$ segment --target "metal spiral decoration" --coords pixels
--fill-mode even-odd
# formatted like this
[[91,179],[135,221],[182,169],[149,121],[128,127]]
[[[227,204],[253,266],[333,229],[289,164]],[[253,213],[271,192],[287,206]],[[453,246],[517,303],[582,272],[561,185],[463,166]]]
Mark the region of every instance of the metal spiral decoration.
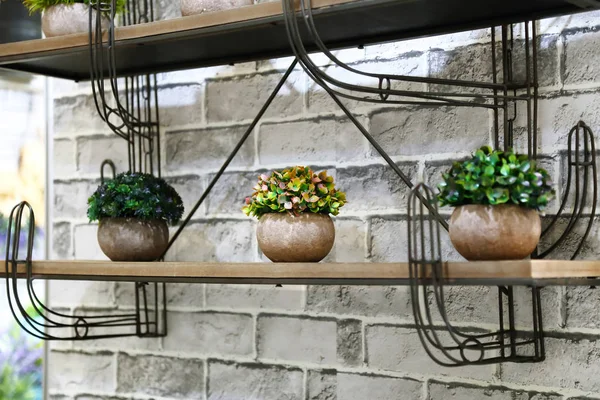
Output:
[[[410,291],[415,327],[423,347],[432,360],[443,366],[450,367],[508,362],[541,362],[545,357],[540,299],[540,288],[530,287],[532,303],[532,332],[524,337],[516,330],[513,288],[509,286],[498,286],[498,331],[477,334],[466,332],[452,325],[447,312],[444,288],[449,282],[444,276],[444,264],[442,260],[440,233],[440,226],[424,204],[421,199],[429,203],[431,207],[437,210],[437,203],[435,194],[427,185],[420,184],[411,191],[408,202],[408,239],[410,278]],[[435,315],[440,316],[436,322]]]

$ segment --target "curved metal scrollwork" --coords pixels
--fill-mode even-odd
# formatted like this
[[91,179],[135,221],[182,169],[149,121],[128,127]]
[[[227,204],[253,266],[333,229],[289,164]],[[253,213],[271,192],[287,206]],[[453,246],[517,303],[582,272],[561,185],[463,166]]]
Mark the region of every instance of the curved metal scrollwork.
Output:
[[[570,130],[568,137],[568,150],[566,164],[566,183],[558,212],[542,232],[542,238],[550,236],[559,229],[563,231],[544,251],[534,255],[534,258],[544,258],[552,254],[555,250],[568,241],[570,249],[574,249],[570,259],[574,260],[580,253],[590,233],[595,218],[598,192],[598,178],[596,162],[596,150],[594,136],[591,128],[581,121]],[[585,218],[589,219],[582,234],[577,234],[575,230],[579,222]],[[566,222],[566,226],[560,228],[557,223],[562,220]],[[589,206],[587,216],[584,210]],[[574,237],[576,245],[572,242]],[[572,205],[568,207],[571,201]]]
[[[156,74],[133,76],[118,78],[115,48],[115,36],[116,0],[89,2],[89,36],[90,76],[93,96],[96,107],[101,118],[113,132],[128,142],[130,171],[145,171],[160,176],[160,139],[157,83]],[[126,1],[126,11],[122,19],[123,25],[129,25],[154,21],[154,8],[151,0]],[[103,32],[102,16],[107,16],[109,20],[108,29]],[[100,11],[93,14],[92,10]],[[105,43],[103,33],[107,39]]]
[[[154,303],[154,309],[148,306],[147,299],[143,298],[144,308],[138,306],[135,312],[104,315],[67,314],[52,310],[43,304],[35,290],[32,259],[35,234],[35,217],[32,207],[25,201],[14,207],[10,215],[8,230],[5,267],[7,296],[10,310],[15,320],[24,331],[37,338],[45,340],[71,340],[75,341],[133,336],[146,337],[164,336],[165,318],[164,311],[159,310],[158,303]],[[24,278],[26,297],[21,298],[23,289],[19,284],[19,278]],[[139,303],[139,295],[136,303]]]
[[415,326],[425,351],[436,363],[448,367],[470,365],[479,365],[503,362],[538,362],[544,360],[544,347],[539,288],[531,288],[532,306],[532,333],[523,338],[516,330],[513,287],[507,286],[498,287],[499,330],[491,332],[474,333],[459,329],[452,324],[448,315],[444,289],[449,282],[444,276],[439,225],[428,210],[421,198],[437,211],[437,203],[435,193],[424,184],[420,184],[411,191],[408,204],[408,237],[410,280],[410,290]]

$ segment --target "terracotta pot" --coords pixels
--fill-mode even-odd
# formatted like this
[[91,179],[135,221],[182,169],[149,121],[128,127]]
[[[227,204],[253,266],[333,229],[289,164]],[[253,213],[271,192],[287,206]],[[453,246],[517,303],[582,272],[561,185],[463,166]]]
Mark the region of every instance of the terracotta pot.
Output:
[[539,242],[541,231],[541,222],[537,211],[515,205],[500,205],[494,206],[472,205],[464,205],[456,208],[451,217],[449,230],[450,238],[455,248],[462,256],[471,261],[482,260],[517,260],[526,258],[533,252]]
[[273,262],[319,262],[328,255],[332,248],[335,240],[335,230],[333,222],[329,216],[324,214],[305,213],[296,217],[286,213],[264,214],[260,219],[257,228],[257,235],[258,243],[263,253]]
[[253,0],[181,0],[181,12],[183,16],[187,16],[230,9],[253,5],[254,4]]
[[[42,17],[42,30],[47,37],[53,37],[85,32],[89,32],[89,12],[87,4],[79,3],[75,3],[70,5],[58,4],[50,7],[43,12]],[[105,30],[109,28],[109,21],[106,17],[102,16],[101,20],[102,29]],[[95,30],[96,11],[92,10],[92,23]]]
[[100,221],[97,237],[100,246],[105,255],[113,261],[154,261],[160,257],[167,247],[169,239],[169,232],[168,227],[165,221],[161,220],[142,221],[134,218],[107,218]]

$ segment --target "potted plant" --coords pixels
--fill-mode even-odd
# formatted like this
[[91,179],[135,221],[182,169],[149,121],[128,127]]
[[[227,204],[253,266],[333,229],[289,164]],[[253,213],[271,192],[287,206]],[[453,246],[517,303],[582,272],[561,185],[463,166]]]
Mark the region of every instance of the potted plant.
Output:
[[538,212],[543,211],[555,194],[548,173],[525,155],[519,155],[511,151],[494,151],[487,146],[480,149],[469,159],[463,162],[455,162],[448,172],[443,174],[443,181],[438,186],[440,192],[438,198],[442,206],[448,205],[456,208],[451,216],[449,231],[451,241],[458,252],[468,260],[494,260],[523,259],[530,255],[538,244],[541,232],[541,224]]
[[[42,30],[46,37],[53,37],[85,32],[89,32],[89,4],[90,0],[22,0],[31,14],[42,11]],[[101,18],[101,23],[102,29],[108,29],[110,18],[109,12],[102,12]],[[125,10],[126,0],[116,0],[116,5],[115,12],[118,14]],[[99,2],[93,2],[92,11],[92,29],[95,29],[97,17],[95,7]]]
[[211,12],[219,11],[253,5],[255,1],[251,0],[181,0],[181,12],[183,16],[187,16]]
[[317,262],[325,258],[332,248],[335,240],[335,227],[329,215],[337,215],[346,202],[346,193],[336,190],[333,178],[324,171],[317,175],[309,167],[297,166],[281,171],[275,171],[269,175],[264,174],[260,175],[251,197],[246,198],[246,205],[243,209],[246,215],[258,217],[257,240],[262,252],[273,262]]
[[181,198],[174,188],[161,179],[149,174],[127,172],[120,174],[102,184],[88,200],[88,216],[91,221],[99,220],[98,237],[99,245],[107,257],[114,261],[153,261],[159,258],[165,250],[168,244],[169,234],[167,223],[175,224],[182,218],[184,207]]

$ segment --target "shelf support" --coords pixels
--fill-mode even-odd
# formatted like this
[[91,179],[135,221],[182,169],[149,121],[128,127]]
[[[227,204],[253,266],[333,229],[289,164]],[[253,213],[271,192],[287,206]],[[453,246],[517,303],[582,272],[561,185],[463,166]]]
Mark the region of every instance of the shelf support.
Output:
[[[165,292],[154,291],[151,303],[144,284],[135,284],[144,286],[140,291],[136,291],[136,309],[130,313],[116,312],[111,314],[79,313],[68,314],[51,310],[40,299],[35,289],[32,268],[32,258],[35,236],[35,217],[32,207],[25,201],[14,207],[10,215],[8,229],[5,268],[5,279],[9,308],[17,324],[27,333],[41,340],[72,341],[92,340],[136,336],[141,337],[161,337],[166,335],[166,309]],[[23,298],[22,289],[18,284],[18,279],[23,277],[17,273],[20,266],[25,266],[25,288],[26,294]],[[25,257],[21,258],[25,246]]]
[[461,329],[453,325],[448,314],[445,297],[443,265],[440,235],[440,227],[433,215],[420,199],[422,198],[437,211],[437,201],[433,190],[421,183],[412,190],[408,200],[408,246],[410,277],[410,292],[415,326],[423,347],[432,360],[443,366],[452,367],[510,362],[540,362],[544,360],[545,354],[540,295],[540,288],[533,286],[527,289],[531,291],[531,332],[523,333],[516,330],[515,300],[512,286],[498,286],[498,330],[474,333],[474,329]]

